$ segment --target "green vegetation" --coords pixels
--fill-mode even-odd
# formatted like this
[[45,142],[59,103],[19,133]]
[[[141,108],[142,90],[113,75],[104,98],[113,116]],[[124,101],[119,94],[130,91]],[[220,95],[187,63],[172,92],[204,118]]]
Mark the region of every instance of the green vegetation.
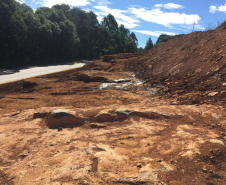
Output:
[[152,38],[149,38],[146,43],[144,50],[147,51],[153,48],[153,43],[151,39]]
[[156,43],[155,42],[155,46],[158,46],[176,37],[182,36],[183,34],[176,35],[174,36],[163,34],[161,35],[160,35]]
[[222,28],[225,28],[226,26],[226,20],[218,26],[217,25],[216,29]]
[[104,17],[101,23],[98,22],[97,17],[92,11],[88,12],[82,10],[78,8],[72,8],[66,4],[56,5],[51,8],[43,7],[38,8],[35,12],[27,5],[18,3],[16,0],[0,0],[0,56],[1,60],[0,67],[6,68],[15,67],[26,65],[47,64],[56,63],[56,61],[65,61],[81,59],[91,59],[98,58],[104,55],[109,54],[121,53],[126,52],[131,53],[139,51],[137,47],[138,41],[134,33],[132,33],[122,25],[118,25],[114,17],[110,14],[106,17]]

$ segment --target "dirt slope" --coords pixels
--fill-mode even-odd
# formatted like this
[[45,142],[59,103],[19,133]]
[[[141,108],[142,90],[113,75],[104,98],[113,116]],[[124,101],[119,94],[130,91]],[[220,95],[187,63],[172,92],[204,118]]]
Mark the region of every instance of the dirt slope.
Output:
[[213,91],[219,93],[215,96],[215,100],[219,99],[225,103],[226,103],[226,92],[225,94],[226,86],[225,82],[226,80],[226,29],[222,29],[220,30],[213,30],[205,32],[196,32],[176,38],[167,42],[162,45],[147,52],[141,57],[128,63],[128,67],[134,71],[138,77],[147,81],[148,85],[157,86],[162,84],[164,93],[175,93],[184,94],[190,92],[194,92],[201,91],[196,101],[202,102],[207,100],[208,91],[212,92]]
[[88,184],[92,185],[105,184],[123,185],[128,184],[137,185],[141,184],[150,185],[219,185],[226,184],[226,145],[225,66],[225,56],[226,50],[223,45],[226,33],[226,29],[221,31],[197,32],[174,39],[144,54],[122,54],[106,56],[102,59],[90,63],[84,67],[7,84],[0,85],[0,185],[41,185],[46,184],[55,185]]

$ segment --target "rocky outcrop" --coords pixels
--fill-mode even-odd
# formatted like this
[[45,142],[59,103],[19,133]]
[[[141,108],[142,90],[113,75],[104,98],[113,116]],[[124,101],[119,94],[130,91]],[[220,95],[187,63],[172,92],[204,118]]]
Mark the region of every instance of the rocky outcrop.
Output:
[[52,129],[65,128],[72,128],[76,127],[81,126],[86,123],[90,124],[91,129],[92,128],[102,128],[106,127],[109,123],[116,123],[120,122],[121,123],[127,120],[130,120],[135,118],[138,119],[148,119],[152,120],[163,119],[168,119],[172,118],[175,114],[171,114],[159,112],[154,112],[146,111],[146,112],[130,110],[103,110],[97,111],[91,114],[87,114],[86,111],[81,112],[77,112],[69,110],[53,110],[48,113],[42,112],[38,112],[34,113],[33,118],[33,119],[40,118],[45,118],[45,124],[48,128]]

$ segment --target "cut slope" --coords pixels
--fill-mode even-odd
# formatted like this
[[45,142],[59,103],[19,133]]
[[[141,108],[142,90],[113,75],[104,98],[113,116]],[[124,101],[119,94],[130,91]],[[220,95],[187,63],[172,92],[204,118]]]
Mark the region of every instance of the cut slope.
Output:
[[158,84],[164,85],[166,93],[180,91],[180,93],[184,93],[196,91],[217,91],[221,99],[225,101],[226,79],[226,46],[225,42],[226,38],[226,29],[220,29],[218,30],[203,32],[196,32],[173,39],[163,44],[148,51],[141,57],[128,62],[128,68],[136,73],[137,77],[144,79],[153,86],[160,85]]

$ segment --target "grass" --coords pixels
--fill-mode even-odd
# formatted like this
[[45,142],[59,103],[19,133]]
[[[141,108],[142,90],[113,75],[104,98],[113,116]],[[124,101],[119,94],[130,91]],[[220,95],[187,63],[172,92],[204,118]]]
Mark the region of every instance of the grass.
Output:
[[223,28],[225,28],[226,26],[226,19],[225,21],[221,23],[217,28],[216,26],[216,29]]

